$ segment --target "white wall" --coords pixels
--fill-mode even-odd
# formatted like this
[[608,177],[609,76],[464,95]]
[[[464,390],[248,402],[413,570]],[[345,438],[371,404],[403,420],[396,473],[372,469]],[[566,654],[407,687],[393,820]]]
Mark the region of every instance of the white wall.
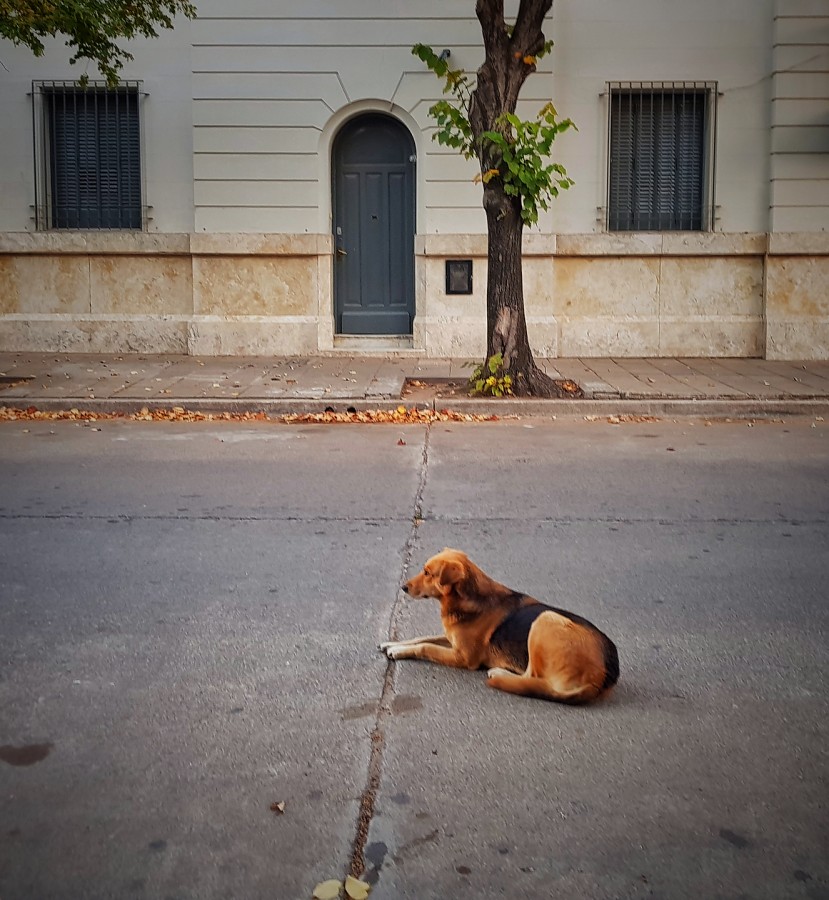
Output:
[[[329,151],[334,128],[353,112],[376,107],[396,114],[414,131],[418,150],[418,231],[421,235],[484,233],[480,186],[473,183],[477,166],[434,144],[427,109],[440,95],[441,83],[409,52],[416,41],[451,50],[451,64],[474,72],[483,57],[473,0],[309,0],[300,6],[280,0],[239,0],[231,8],[221,0],[201,0],[197,22],[183,21],[154,41],[134,42],[135,61],[125,66],[124,77],[142,79],[148,94],[143,111],[147,203],[152,207],[150,231],[329,233],[330,200]],[[768,231],[772,205],[775,230],[818,230],[826,227],[829,69],[826,0],[557,0],[546,30],[557,46],[523,88],[521,112],[529,115],[552,96],[561,116],[573,117],[580,130],[561,135],[553,151],[577,183],[541,219],[541,232],[582,233],[602,231],[606,188],[607,80],[702,80],[719,82],[716,170],[716,230],[732,233]],[[0,116],[0,232],[33,229],[31,80],[76,78],[80,67],[68,65],[69,49],[54,40],[41,60],[25,49],[0,42]]]
[[766,231],[768,214],[769,93],[772,14],[772,0],[602,0],[555,0],[552,34],[556,44],[553,54],[554,96],[557,109],[575,120],[580,130],[576,138],[562,136],[558,154],[578,184],[558,200],[555,213],[555,231],[569,233],[602,231],[606,193],[607,99],[604,95],[607,81],[715,81],[719,82],[715,200],[717,208],[715,229],[728,232]]
[[[441,96],[439,81],[410,53],[417,41],[452,50],[451,64],[476,69],[482,57],[480,30],[471,0],[384,0],[310,0],[301,6],[257,0],[242,0],[233,7],[234,20],[227,19],[227,6],[220,0],[203,0],[193,32],[194,150],[196,225],[198,231],[255,231],[328,232],[330,121],[344,121],[349,113],[372,108],[393,112],[415,129],[428,129],[427,107]],[[418,161],[418,231],[485,231],[479,187],[471,183],[477,168],[428,140],[417,142],[425,153]]]
[[829,231],[829,4],[824,0],[777,0],[775,7],[773,47],[771,172],[772,195],[771,200],[772,214],[771,231]]
[[[124,42],[136,59],[125,64],[122,74],[123,80],[140,79],[147,94],[141,108],[145,155],[146,203],[151,206],[149,231],[188,232],[193,230],[192,119],[190,44],[190,22],[181,18],[173,31],[161,31],[157,40]],[[27,48],[0,41],[0,117],[0,231],[34,231],[33,207],[35,200],[32,127],[32,80],[76,80],[85,70],[85,63],[69,65],[70,51],[61,40],[48,40],[44,57],[35,58]],[[101,77],[94,66],[86,69],[91,80]]]

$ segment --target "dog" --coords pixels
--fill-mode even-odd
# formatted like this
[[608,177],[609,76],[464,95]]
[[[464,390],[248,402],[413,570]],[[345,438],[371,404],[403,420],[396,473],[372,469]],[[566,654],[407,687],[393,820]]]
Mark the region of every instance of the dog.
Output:
[[618,652],[613,642],[593,624],[579,615],[543,604],[530,596],[512,590],[490,578],[461,551],[446,548],[427,561],[422,572],[406,582],[402,589],[413,598],[434,598],[440,601],[444,634],[382,643],[379,648],[391,659],[421,659],[449,666],[474,670],[486,667],[489,686],[514,694],[575,705],[593,700],[615,686],[619,676]]

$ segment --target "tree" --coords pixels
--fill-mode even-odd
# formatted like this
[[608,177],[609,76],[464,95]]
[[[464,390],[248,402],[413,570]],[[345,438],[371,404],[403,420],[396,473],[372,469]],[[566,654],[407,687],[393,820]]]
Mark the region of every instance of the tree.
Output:
[[548,161],[552,143],[556,136],[574,125],[569,119],[559,120],[552,102],[544,105],[533,122],[521,120],[515,113],[520,90],[539,59],[551,50],[552,42],[546,41],[541,26],[554,0],[521,0],[514,26],[505,23],[503,0],[476,0],[476,13],[481,26],[485,55],[474,85],[462,71],[451,69],[443,53],[440,57],[429,47],[418,43],[412,50],[445,84],[443,93],[451,93],[456,101],[440,100],[429,111],[439,126],[434,136],[439,143],[455,148],[467,158],[478,158],[488,233],[487,329],[487,356],[478,370],[478,389],[492,394],[507,389],[519,395],[552,396],[573,395],[541,371],[536,364],[529,344],[524,307],[522,268],[522,238],[524,225],[536,224],[540,209],[547,209],[550,200],[573,183],[561,165]]
[[[45,48],[43,38],[65,35],[67,46],[76,50],[69,63],[84,59],[94,62],[110,85],[117,84],[124,61],[133,59],[132,55],[116,43],[117,39],[130,39],[140,36],[152,38],[157,37],[156,27],[171,29],[178,13],[193,19],[196,13],[195,7],[187,0],[56,0],[0,0],[0,36],[30,48],[36,56],[42,56]],[[88,75],[82,74],[79,79],[81,84],[88,83]]]

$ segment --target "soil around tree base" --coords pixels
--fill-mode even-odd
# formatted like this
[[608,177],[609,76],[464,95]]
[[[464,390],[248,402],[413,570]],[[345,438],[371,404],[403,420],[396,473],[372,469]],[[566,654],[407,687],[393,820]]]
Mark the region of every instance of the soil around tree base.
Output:
[[[402,397],[406,402],[427,403],[433,400],[458,397],[492,400],[491,396],[470,393],[467,378],[456,378],[422,377],[424,378],[407,378],[403,385]],[[520,394],[516,391],[513,396],[532,396],[540,398],[561,399],[581,399],[585,396],[579,385],[570,379],[551,379],[545,376],[553,386],[551,393],[536,394],[524,392]]]

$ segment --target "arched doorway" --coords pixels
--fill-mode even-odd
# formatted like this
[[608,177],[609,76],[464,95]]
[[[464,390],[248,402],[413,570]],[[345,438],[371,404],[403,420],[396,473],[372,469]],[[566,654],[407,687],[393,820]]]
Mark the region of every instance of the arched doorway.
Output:
[[368,113],[349,120],[341,129],[334,142],[332,158],[335,318],[337,334],[384,335],[410,335],[414,316],[415,148],[411,134],[397,119],[378,113]]

